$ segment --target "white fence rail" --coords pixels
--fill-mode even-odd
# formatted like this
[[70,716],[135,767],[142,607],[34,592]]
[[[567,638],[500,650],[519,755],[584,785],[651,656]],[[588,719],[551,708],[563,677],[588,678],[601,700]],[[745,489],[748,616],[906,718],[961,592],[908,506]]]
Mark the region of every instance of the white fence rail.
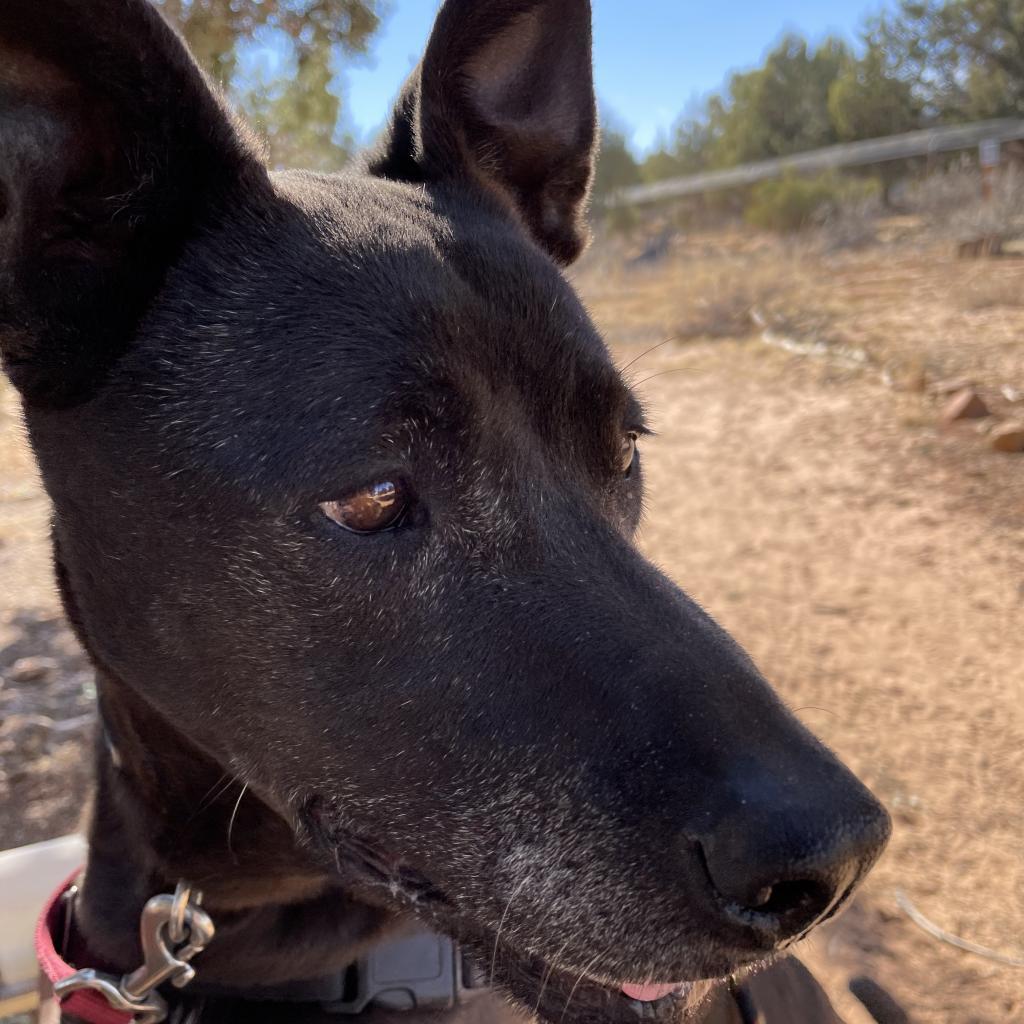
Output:
[[633,186],[621,190],[610,200],[610,205],[641,205],[754,184],[763,180],[780,177],[787,172],[821,172],[846,167],[862,166],[974,148],[989,140],[999,144],[1024,138],[1024,119],[1005,118],[954,126],[920,130],[894,136],[836,145],[812,151],[667,180],[648,185]]

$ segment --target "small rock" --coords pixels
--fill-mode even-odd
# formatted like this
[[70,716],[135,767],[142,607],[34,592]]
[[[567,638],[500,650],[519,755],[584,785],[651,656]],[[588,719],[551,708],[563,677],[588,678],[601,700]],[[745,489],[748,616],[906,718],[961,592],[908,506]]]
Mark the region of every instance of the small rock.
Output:
[[943,423],[950,424],[964,420],[979,419],[989,416],[990,412],[986,404],[973,388],[964,388],[954,394],[942,411],[941,418]]
[[1003,385],[1001,389],[1001,393],[1007,401],[1014,403],[1024,400],[1024,390],[1019,389],[1008,385]]
[[36,656],[18,659],[6,673],[7,678],[13,682],[19,683],[41,681],[45,681],[51,678],[56,674],[57,668],[56,662],[49,658]]
[[1002,452],[1015,453],[1024,452],[1024,421],[1003,423],[989,433],[989,443],[994,450]]
[[46,716],[27,714],[6,715],[0,729],[0,745],[6,754],[21,757],[33,756],[44,751],[52,733],[53,721]]

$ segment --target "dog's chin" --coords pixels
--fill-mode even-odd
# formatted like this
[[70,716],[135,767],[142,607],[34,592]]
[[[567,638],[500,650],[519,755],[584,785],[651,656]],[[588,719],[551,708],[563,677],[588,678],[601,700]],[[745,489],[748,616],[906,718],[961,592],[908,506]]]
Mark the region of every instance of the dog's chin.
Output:
[[560,969],[533,958],[509,953],[495,972],[495,981],[508,991],[519,1008],[549,1024],[636,1024],[641,1021],[665,1024],[692,1024],[700,1018],[702,1006],[723,980],[703,979],[670,985],[637,985],[628,983],[616,984]]
[[505,990],[525,1016],[551,1024],[636,1024],[641,1021],[665,1024],[692,1024],[702,1016],[701,1009],[711,995],[726,980],[705,978],[672,984],[655,985],[613,981],[584,972],[569,970],[502,944],[499,948],[485,939],[462,937],[462,941],[485,971],[484,980]]

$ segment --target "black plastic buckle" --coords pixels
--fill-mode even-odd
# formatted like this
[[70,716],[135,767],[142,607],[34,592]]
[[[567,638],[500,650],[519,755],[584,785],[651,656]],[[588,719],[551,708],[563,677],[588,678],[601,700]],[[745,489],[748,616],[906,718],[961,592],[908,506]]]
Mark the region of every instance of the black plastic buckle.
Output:
[[475,982],[471,968],[465,963],[459,945],[450,938],[426,931],[422,931],[375,947],[355,963],[355,993],[349,998],[321,1004],[326,1012],[342,1015],[355,1015],[361,1013],[370,1005],[395,1011],[449,1010],[468,1001],[484,989]]

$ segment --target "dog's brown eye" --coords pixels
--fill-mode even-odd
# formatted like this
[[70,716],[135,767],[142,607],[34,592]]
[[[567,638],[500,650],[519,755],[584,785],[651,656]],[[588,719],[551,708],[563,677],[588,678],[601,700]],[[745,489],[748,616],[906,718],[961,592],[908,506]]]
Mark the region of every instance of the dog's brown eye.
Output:
[[351,532],[364,534],[383,531],[397,525],[406,509],[407,501],[403,485],[396,481],[381,481],[360,490],[339,501],[322,502],[319,506],[326,516],[338,525]]
[[623,436],[621,446],[619,460],[619,467],[624,476],[629,476],[632,470],[636,455],[638,434],[634,432],[628,432]]

